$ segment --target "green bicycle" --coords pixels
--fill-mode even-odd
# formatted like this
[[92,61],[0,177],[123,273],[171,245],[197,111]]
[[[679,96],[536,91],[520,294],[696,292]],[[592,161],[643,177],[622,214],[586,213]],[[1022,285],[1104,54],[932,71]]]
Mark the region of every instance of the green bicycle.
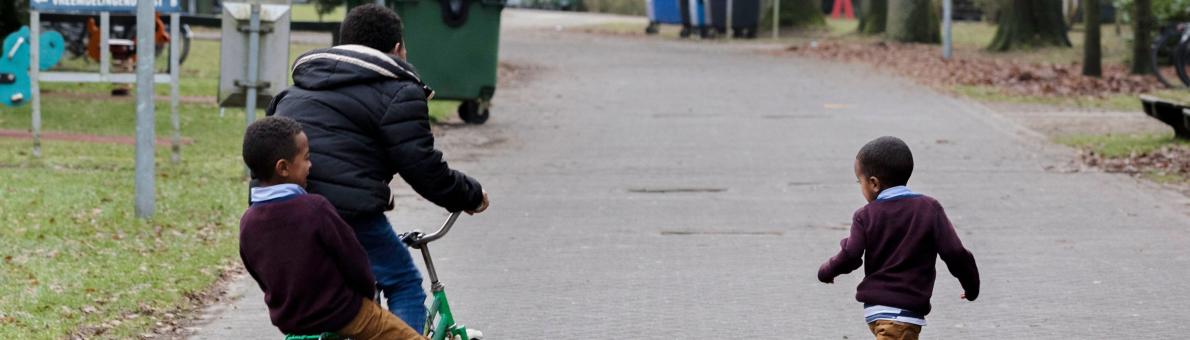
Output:
[[[464,325],[456,323],[446,297],[444,286],[438,279],[428,247],[428,243],[442,238],[451,228],[461,214],[460,212],[453,212],[440,229],[430,234],[424,234],[418,230],[400,235],[402,242],[408,246],[420,250],[422,254],[427,272],[431,280],[431,289],[433,296],[433,302],[428,311],[425,327],[421,333],[430,340],[483,340],[482,332],[473,329],[469,330]],[[314,335],[287,335],[285,340],[340,340],[344,339],[336,334],[331,332]],[[372,301],[381,302],[378,290],[377,298]]]
[[429,308],[423,335],[431,340],[478,340],[483,339],[482,332],[473,329],[469,331],[464,325],[456,323],[447,299],[444,285],[439,281],[428,246],[429,243],[439,239],[446,235],[460,215],[460,212],[453,212],[447,220],[439,230],[427,235],[415,230],[401,236],[402,241],[408,246],[421,251],[426,269],[431,281],[431,290],[433,297],[433,302]]

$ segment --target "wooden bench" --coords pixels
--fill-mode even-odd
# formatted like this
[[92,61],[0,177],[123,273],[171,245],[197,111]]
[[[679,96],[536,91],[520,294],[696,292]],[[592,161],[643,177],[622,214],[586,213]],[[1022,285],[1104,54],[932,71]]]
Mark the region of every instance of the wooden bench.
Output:
[[1146,95],[1141,95],[1140,98],[1146,114],[1166,124],[1171,126],[1174,130],[1176,138],[1190,140],[1190,108],[1183,104]]

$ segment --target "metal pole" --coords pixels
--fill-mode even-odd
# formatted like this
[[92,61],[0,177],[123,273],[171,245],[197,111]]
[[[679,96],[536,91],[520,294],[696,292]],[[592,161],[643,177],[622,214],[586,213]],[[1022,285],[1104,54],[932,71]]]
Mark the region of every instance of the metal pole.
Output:
[[154,142],[155,138],[154,77],[155,21],[154,0],[137,0],[137,41],[136,55],[137,85],[136,126],[135,207],[136,215],[141,218],[152,217],[155,209],[155,187]]
[[32,104],[32,123],[33,145],[33,155],[37,158],[41,158],[41,114],[40,91],[39,79],[40,75],[40,38],[40,17],[38,11],[30,10],[30,21],[31,31],[29,48],[30,52],[30,66],[29,70],[30,80],[30,92]]
[[171,87],[171,125],[172,129],[171,148],[172,153],[171,160],[174,164],[180,162],[180,145],[181,141],[180,130],[179,103],[179,85],[180,65],[179,61],[180,55],[180,45],[183,41],[183,37],[180,34],[180,19],[178,13],[171,13],[170,16],[171,33],[169,61],[170,65]]
[[252,2],[250,16],[248,49],[249,47],[246,81],[246,118],[247,122],[246,126],[251,124],[256,120],[257,92],[259,54],[260,34],[260,18],[261,4]]
[[773,13],[773,22],[772,37],[774,40],[779,39],[779,16],[780,0],[774,0]]
[[952,0],[943,0],[943,57],[947,60],[951,59],[953,55],[952,34],[952,17],[953,5]]
[[192,15],[197,14],[197,10],[196,6],[197,6],[196,0],[189,0],[188,5],[188,13]]
[[432,285],[438,285],[439,283],[438,278],[436,274],[436,270],[433,264],[431,256],[428,249],[428,243],[421,246],[421,251],[426,269],[426,271],[430,277]]
[[100,74],[102,78],[106,79],[110,73],[111,58],[110,51],[110,12],[100,12]]
[[733,27],[732,25],[733,21],[733,0],[726,0],[725,21],[725,28],[728,40],[729,39],[730,41],[733,37],[732,31]]

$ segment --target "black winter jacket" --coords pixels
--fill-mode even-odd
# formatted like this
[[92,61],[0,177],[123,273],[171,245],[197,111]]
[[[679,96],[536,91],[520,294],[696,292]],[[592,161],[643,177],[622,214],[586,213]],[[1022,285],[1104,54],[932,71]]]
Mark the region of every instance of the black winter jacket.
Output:
[[419,194],[434,203],[451,211],[476,209],[482,203],[482,189],[478,182],[462,173],[449,168],[440,151],[435,149],[429,121],[427,99],[433,92],[420,81],[412,67],[404,61],[371,48],[358,45],[344,45],[306,52],[296,60],[293,69],[293,85],[276,96],[267,109],[267,115],[277,115],[291,118],[301,123],[309,141],[312,162],[307,191],[327,197],[343,218],[349,220],[376,214],[392,209],[389,183],[397,173]]

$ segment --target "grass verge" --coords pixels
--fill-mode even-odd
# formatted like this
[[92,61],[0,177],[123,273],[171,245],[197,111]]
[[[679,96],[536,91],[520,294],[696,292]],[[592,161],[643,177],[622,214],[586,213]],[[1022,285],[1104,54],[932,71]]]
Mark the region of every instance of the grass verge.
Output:
[[[78,335],[88,338],[130,339],[149,333],[173,333],[178,310],[186,311],[202,302],[199,295],[210,287],[224,270],[236,263],[238,218],[243,211],[246,183],[240,158],[240,145],[245,124],[242,109],[227,109],[223,115],[214,102],[218,83],[219,41],[194,40],[189,61],[182,66],[181,95],[200,98],[199,103],[185,102],[179,107],[183,135],[194,143],[183,146],[181,163],[171,164],[169,147],[158,145],[156,153],[156,215],[145,220],[134,217],[134,147],[130,145],[44,140],[42,158],[33,158],[30,140],[0,138],[0,237],[5,246],[0,248],[0,339],[52,339]],[[130,136],[135,133],[134,97],[110,97],[111,84],[43,83],[43,130],[88,134]],[[31,123],[29,107],[0,107],[0,129],[28,130]],[[156,136],[170,137],[169,102],[159,100],[156,106]],[[457,103],[434,101],[430,103],[433,120],[445,120],[454,114]],[[289,62],[306,50],[320,47],[314,45],[292,45]],[[168,98],[169,86],[157,85],[158,99]],[[75,59],[68,66],[77,68],[98,67]]]
[[[998,103],[1035,104],[1098,110],[1131,111],[1137,111],[1141,109],[1138,96],[1129,94],[1114,94],[1098,97],[1070,96],[1066,97],[1050,96],[1033,96],[1010,93],[994,86],[955,85],[952,90],[957,94],[980,101]],[[1171,96],[1179,95],[1173,91],[1169,91]],[[1165,90],[1158,95],[1165,95]]]
[[[235,237],[246,185],[237,152],[244,125],[242,113],[219,117],[215,106],[184,106],[182,112],[186,136],[196,142],[184,148],[181,163],[169,164],[169,146],[157,146],[156,215],[146,221],[134,217],[134,147],[129,145],[45,141],[42,158],[31,158],[28,140],[0,139],[0,219],[5,225],[0,234],[6,245],[0,252],[4,260],[0,280],[0,338],[22,339],[59,338],[78,332],[100,338],[134,338],[168,320],[167,312],[192,306],[191,298],[209,287],[236,255]],[[134,103],[124,100],[73,101],[67,98],[44,98],[46,127],[70,127],[69,131],[98,134],[132,134]],[[0,128],[27,128],[27,110],[0,109]],[[168,105],[157,105],[157,122],[168,122]],[[168,125],[158,124],[158,136],[168,136]]]
[[330,13],[320,16],[317,12],[313,4],[294,4],[291,8],[291,17],[292,21],[315,22],[321,21],[326,22],[339,22],[345,17],[346,11],[346,6],[342,5],[338,6]]
[[1175,146],[1190,147],[1190,141],[1174,139],[1172,133],[1168,134],[1140,134],[1118,135],[1075,135],[1060,137],[1056,139],[1061,144],[1089,150],[1108,158],[1121,158],[1137,154],[1145,154],[1155,152],[1167,146]]
[[1084,163],[1102,168],[1110,172],[1120,172],[1138,175],[1155,182],[1183,186],[1190,185],[1190,172],[1187,172],[1187,165],[1190,160],[1190,141],[1175,139],[1172,133],[1161,134],[1095,135],[1075,135],[1056,138],[1059,143],[1085,150],[1081,157]]

